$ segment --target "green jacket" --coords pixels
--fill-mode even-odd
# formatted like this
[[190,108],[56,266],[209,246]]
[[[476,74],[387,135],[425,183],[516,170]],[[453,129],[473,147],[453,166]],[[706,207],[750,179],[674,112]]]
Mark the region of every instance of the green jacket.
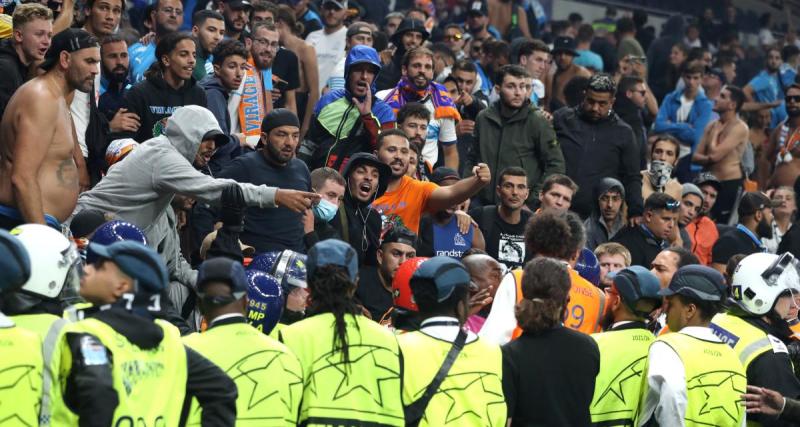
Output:
[[535,107],[528,105],[518,111],[511,117],[504,120],[500,113],[500,101],[496,101],[489,108],[485,109],[477,116],[474,131],[475,140],[471,154],[468,159],[467,170],[471,171],[473,166],[479,163],[485,163],[489,166],[492,176],[491,183],[480,192],[479,196],[484,205],[496,204],[496,189],[498,175],[503,169],[513,166],[521,167],[527,172],[530,194],[527,202],[531,207],[538,202],[538,195],[546,178],[553,173],[565,173],[565,164],[561,149],[552,126]]

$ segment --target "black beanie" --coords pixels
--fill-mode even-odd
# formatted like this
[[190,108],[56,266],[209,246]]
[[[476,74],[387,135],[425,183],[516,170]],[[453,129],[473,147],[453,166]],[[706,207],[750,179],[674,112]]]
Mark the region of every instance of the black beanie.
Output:
[[300,124],[297,115],[288,109],[283,108],[279,108],[273,110],[264,117],[261,127],[262,132],[267,133],[276,128],[283,126],[294,126],[299,128]]

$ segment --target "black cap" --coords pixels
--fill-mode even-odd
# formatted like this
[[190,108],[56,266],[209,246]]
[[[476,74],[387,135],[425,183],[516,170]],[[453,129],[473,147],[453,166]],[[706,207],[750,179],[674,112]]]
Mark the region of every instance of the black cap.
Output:
[[83,49],[95,47],[99,48],[100,46],[97,38],[86,31],[82,29],[74,28],[68,28],[58,33],[52,38],[51,45],[45,55],[44,61],[38,67],[48,71],[53,68],[58,61],[61,52],[72,53]]
[[415,247],[416,247],[417,235],[409,229],[402,225],[391,223],[384,229],[381,241],[381,246],[388,243],[400,243]]
[[229,142],[229,138],[222,131],[217,129],[214,129],[209,131],[204,135],[202,139],[203,141],[208,140],[214,140],[217,148]]
[[226,283],[231,286],[231,291],[237,298],[246,293],[248,287],[246,274],[244,268],[241,263],[225,257],[216,257],[205,261],[198,267],[197,285],[197,289],[201,291],[204,285],[212,281],[218,281]]
[[738,210],[737,210],[739,217],[749,216],[754,214],[758,211],[767,208],[772,208],[781,206],[782,202],[777,201],[773,201],[761,192],[747,192],[740,199]]
[[469,2],[467,11],[467,15],[479,15],[488,16],[488,6],[486,0],[475,0]]
[[246,9],[251,10],[253,9],[252,4],[247,0],[224,0],[223,2],[228,5],[231,9],[238,10]]
[[92,209],[84,209],[74,216],[70,224],[70,230],[74,238],[86,238],[102,225],[108,222],[103,211]]
[[721,184],[719,180],[716,176],[709,172],[701,172],[692,182],[699,187],[701,187],[704,185],[712,185],[717,191],[721,191]]
[[445,167],[437,167],[433,172],[431,177],[431,181],[440,186],[442,181],[453,179],[460,180],[458,172],[451,168]]
[[560,52],[565,52],[573,56],[577,56],[576,43],[574,39],[570,37],[562,36],[558,36],[554,41],[553,48],[550,52],[554,55]]
[[423,21],[409,18],[405,18],[400,24],[395,33],[391,36],[391,40],[394,45],[401,47],[402,35],[408,32],[417,32],[422,33],[423,41],[427,40],[430,36]]
[[724,301],[727,297],[727,287],[723,275],[716,270],[710,267],[701,265],[689,265],[679,268],[671,280],[668,287],[659,291],[659,295],[668,296],[679,294],[691,298],[706,301]]
[[707,69],[705,74],[708,75],[712,75],[718,78],[722,84],[726,84],[727,83],[726,78],[724,73],[720,68],[714,67],[713,68],[709,68]]
[[263,119],[261,127],[262,132],[267,133],[276,128],[283,126],[291,126],[300,127],[299,119],[295,113],[285,108],[279,108],[271,111]]

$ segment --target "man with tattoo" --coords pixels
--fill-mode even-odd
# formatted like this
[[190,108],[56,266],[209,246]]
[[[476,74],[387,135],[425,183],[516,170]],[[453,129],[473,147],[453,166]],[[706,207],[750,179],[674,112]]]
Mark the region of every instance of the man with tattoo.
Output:
[[80,190],[88,185],[88,176],[81,152],[77,142],[69,108],[75,90],[86,92],[90,90],[95,77],[99,73],[100,51],[98,40],[83,29],[67,29],[56,35],[40,66],[46,73],[23,85],[10,100],[0,126],[0,228],[9,230],[20,224],[27,223],[46,224],[60,229],[60,224],[69,217],[75,206]]

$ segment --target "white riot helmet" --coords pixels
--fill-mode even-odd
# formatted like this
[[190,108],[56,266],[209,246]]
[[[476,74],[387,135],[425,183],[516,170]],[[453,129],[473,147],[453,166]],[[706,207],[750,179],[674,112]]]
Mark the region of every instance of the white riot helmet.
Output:
[[740,307],[752,314],[759,315],[765,315],[773,308],[778,297],[788,291],[793,293],[800,292],[800,277],[797,270],[797,261],[791,253],[779,255],[764,253],[756,253],[748,256],[741,260],[733,274],[732,293],[734,299]]
[[20,291],[46,299],[56,300],[75,297],[79,289],[82,270],[81,260],[76,246],[60,233],[51,227],[39,224],[24,224],[11,230],[11,234],[16,236],[28,251],[31,259],[31,277],[22,287]]

